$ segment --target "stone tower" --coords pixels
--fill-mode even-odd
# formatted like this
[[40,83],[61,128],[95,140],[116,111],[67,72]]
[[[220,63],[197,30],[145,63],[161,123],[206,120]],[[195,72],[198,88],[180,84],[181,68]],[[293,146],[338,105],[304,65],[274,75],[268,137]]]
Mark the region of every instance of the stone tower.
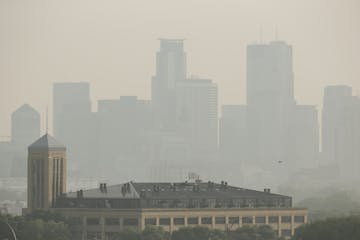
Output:
[[27,212],[30,213],[38,209],[47,209],[52,207],[55,202],[57,197],[66,192],[66,147],[60,143],[49,134],[45,134],[40,138],[28,147],[28,207]]

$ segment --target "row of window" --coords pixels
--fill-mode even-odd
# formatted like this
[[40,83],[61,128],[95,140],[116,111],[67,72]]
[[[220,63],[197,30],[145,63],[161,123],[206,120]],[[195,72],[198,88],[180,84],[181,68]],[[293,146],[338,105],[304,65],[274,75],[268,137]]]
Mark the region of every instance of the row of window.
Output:
[[[229,224],[239,224],[241,219],[243,224],[254,224],[253,217],[248,217],[229,217]],[[279,216],[268,216],[268,223],[279,223],[279,217],[282,223],[291,223],[291,216],[281,216],[281,219]],[[213,224],[213,218],[211,217],[200,217],[201,224]],[[260,224],[266,224],[266,216],[255,216],[255,223]],[[187,219],[189,225],[195,225],[199,224],[199,217],[191,217]],[[226,224],[226,217],[215,217],[215,224]],[[145,218],[145,225],[156,225],[156,218]],[[170,225],[170,218],[159,218],[159,225]],[[174,218],[174,225],[185,225],[185,218]],[[303,216],[294,216],[294,223],[305,223],[305,217]]]
[[[252,223],[261,224],[266,224],[266,216],[257,216],[254,218],[250,216],[245,216],[243,217],[229,217],[229,224],[239,224],[241,219],[242,224],[254,224]],[[292,216],[268,216],[268,223],[278,223],[280,219],[280,223],[291,223]],[[123,223],[124,226],[138,226],[139,222],[137,218],[124,218]],[[105,218],[105,225],[120,225],[120,218]],[[100,225],[100,218],[87,218],[87,225]],[[187,220],[189,225],[199,225],[199,217],[189,217]],[[213,224],[213,217],[201,217],[200,220],[201,224]],[[175,225],[185,225],[185,218],[174,218],[173,221]],[[226,224],[226,217],[215,217],[215,224]],[[156,218],[145,218],[145,225],[156,225]],[[170,225],[170,218],[159,218],[159,225]],[[305,223],[305,217],[303,216],[294,216],[294,223]],[[81,223],[80,218],[72,218],[70,222],[79,224]]]
[[[136,218],[124,218],[123,223],[124,226],[138,226],[139,224],[139,220]],[[120,225],[120,220],[117,218],[106,218],[105,220],[105,224],[108,225]],[[87,218],[86,223],[87,221],[87,225],[100,225],[100,218]]]

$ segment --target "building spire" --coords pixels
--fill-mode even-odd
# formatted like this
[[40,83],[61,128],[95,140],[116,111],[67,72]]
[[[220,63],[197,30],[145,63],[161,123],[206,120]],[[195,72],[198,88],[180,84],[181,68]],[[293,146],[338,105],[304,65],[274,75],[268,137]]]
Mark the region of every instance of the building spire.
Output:
[[46,136],[48,133],[48,107],[46,107]]

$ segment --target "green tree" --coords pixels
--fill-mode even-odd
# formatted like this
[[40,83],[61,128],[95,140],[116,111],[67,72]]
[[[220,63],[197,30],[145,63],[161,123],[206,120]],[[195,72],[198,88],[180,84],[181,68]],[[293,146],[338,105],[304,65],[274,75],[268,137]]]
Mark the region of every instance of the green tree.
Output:
[[71,239],[70,232],[70,231],[67,225],[64,224],[64,222],[60,222],[50,221],[44,224],[43,239],[60,240],[67,240]]
[[26,216],[26,218],[31,219],[40,219],[46,222],[50,221],[61,222],[65,222],[66,220],[60,213],[46,210],[37,210],[32,213]]
[[294,240],[356,240],[360,239],[360,216],[349,216],[351,217],[337,218],[331,218],[324,220],[313,222],[306,225],[302,226],[295,231]]
[[233,232],[230,233],[230,239],[233,240],[274,240],[278,239],[275,233],[275,232],[270,226],[266,225],[252,226],[246,225],[240,228],[239,228]]
[[142,233],[142,239],[145,240],[169,240],[170,238],[170,234],[167,232],[162,229],[164,228],[152,226],[146,226],[146,227]]
[[199,227],[192,227],[194,228],[189,227],[185,227],[173,232],[172,235],[171,240],[226,240],[227,238],[226,234],[224,231],[218,230],[211,230],[205,227],[201,227],[197,226]]
[[256,232],[259,238],[259,240],[272,240],[277,239],[277,236],[275,232],[270,226],[266,225],[261,225],[257,227],[256,228]]
[[[71,238],[70,232],[68,227],[65,223],[61,221],[57,222],[53,220],[44,221],[42,218],[46,219],[50,219],[48,214],[44,215],[40,215],[41,217],[35,218],[34,216],[30,216],[24,217],[20,216],[0,215],[1,220],[9,223],[14,229],[19,240],[70,240]],[[43,216],[48,216],[44,218]],[[58,220],[58,218],[54,218]]]
[[41,220],[39,219],[37,220],[30,220],[20,223],[19,227],[19,231],[18,238],[22,240],[43,240],[44,224],[45,223]]
[[124,230],[114,235],[111,240],[142,240],[142,238],[141,234],[137,231],[130,229],[124,229]]
[[256,233],[255,228],[248,225],[246,225],[242,227],[235,230],[234,232],[230,233],[231,239],[232,240],[252,240],[256,239]]

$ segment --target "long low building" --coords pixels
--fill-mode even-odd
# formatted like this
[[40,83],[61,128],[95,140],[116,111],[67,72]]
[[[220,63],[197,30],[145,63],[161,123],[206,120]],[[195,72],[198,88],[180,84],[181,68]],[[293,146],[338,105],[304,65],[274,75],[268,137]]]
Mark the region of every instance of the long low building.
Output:
[[171,232],[185,226],[203,226],[230,231],[245,225],[266,224],[270,226],[277,232],[278,236],[289,238],[293,235],[296,228],[307,222],[307,210],[300,208],[292,208],[292,197],[271,193],[269,188],[262,191],[257,191],[228,185],[225,181],[220,183],[196,181],[192,182],[166,183],[146,183],[128,182],[123,184],[108,186],[103,182],[98,188],[66,193],[66,161],[65,148],[49,135],[45,135],[29,147],[28,170],[28,194],[28,213],[38,209],[47,209],[58,212],[67,217],[76,235],[76,239],[86,240],[91,239],[106,239],[126,228],[130,228],[141,231],[148,225],[162,226],[166,231]]
[[139,183],[131,182],[107,187],[106,184],[100,184],[99,188],[68,193],[61,196],[56,201],[55,208],[69,218],[71,222],[75,225],[82,239],[92,239],[96,237],[100,239],[108,239],[112,235],[125,228],[131,228],[142,230],[148,225],[162,226],[166,231],[171,232],[185,226],[203,226],[230,231],[247,224],[266,224],[272,226],[279,236],[289,237],[294,233],[294,229],[307,221],[307,209],[291,208],[292,201],[291,197],[270,193],[270,189],[264,189],[264,192],[229,186],[226,182],[218,183],[197,181],[195,182],[169,183]]

